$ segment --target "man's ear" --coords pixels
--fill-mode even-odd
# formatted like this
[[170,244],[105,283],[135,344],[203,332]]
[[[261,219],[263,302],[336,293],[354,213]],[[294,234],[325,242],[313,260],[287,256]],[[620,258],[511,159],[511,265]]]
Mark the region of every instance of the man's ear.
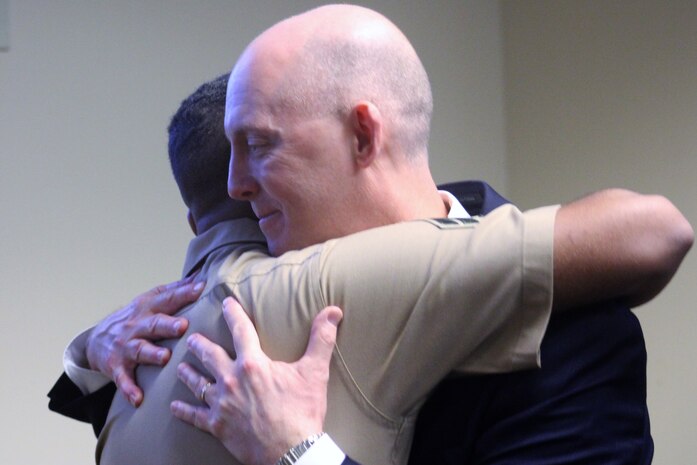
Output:
[[193,215],[190,209],[188,210],[187,211],[187,220],[192,231],[193,231],[194,235],[197,235],[197,229],[195,220]]
[[362,101],[355,105],[351,113],[351,119],[354,145],[353,150],[355,159],[358,166],[364,168],[370,165],[374,160],[381,148],[382,140],[382,117],[377,107],[371,102]]

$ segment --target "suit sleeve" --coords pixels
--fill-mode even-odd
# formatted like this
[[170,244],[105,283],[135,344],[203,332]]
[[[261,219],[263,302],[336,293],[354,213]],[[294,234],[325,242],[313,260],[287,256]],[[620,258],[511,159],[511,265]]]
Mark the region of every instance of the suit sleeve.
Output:
[[65,373],[63,373],[48,394],[50,410],[80,421],[91,423],[96,436],[98,436],[104,426],[108,413],[116,388],[114,383],[109,383],[96,391],[86,395],[75,385]]
[[100,433],[105,423],[116,389],[115,384],[102,374],[86,368],[87,362],[84,354],[86,341],[92,327],[78,335],[72,340],[66,349],[63,356],[64,372],[54,385],[48,395],[49,399],[49,409],[61,414],[80,421],[91,423],[96,436]]

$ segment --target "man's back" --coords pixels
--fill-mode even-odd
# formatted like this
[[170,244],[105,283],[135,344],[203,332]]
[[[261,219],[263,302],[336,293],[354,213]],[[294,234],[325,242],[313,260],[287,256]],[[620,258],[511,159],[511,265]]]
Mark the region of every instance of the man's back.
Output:
[[[200,363],[188,353],[185,338],[163,340],[159,344],[172,350],[171,362],[163,367],[142,365],[137,370],[138,383],[144,388],[145,397],[139,408],[133,408],[122,395],[116,394],[113,399],[108,417],[100,434],[96,454],[98,463],[230,463],[230,454],[215,437],[173,419],[169,411],[169,403],[174,399],[185,399],[191,402],[196,401],[184,384],[177,380],[177,362],[184,360],[200,368]],[[226,258],[234,259],[251,247],[264,247],[247,243],[261,237],[253,220],[237,220],[220,223],[193,240],[187,255],[187,262],[193,264],[204,260],[198,278],[207,280],[208,286],[197,303],[184,308],[179,314],[189,320],[188,334],[198,332],[214,340],[230,344],[231,340],[220,310],[223,301],[219,294],[211,291],[211,287],[215,285],[219,268]]]
[[[302,353],[313,316],[329,302],[341,306],[344,314],[330,381],[326,429],[350,455],[364,463],[405,463],[418,407],[432,387],[454,368],[466,371],[499,371],[534,366],[551,303],[551,236],[554,208],[524,215],[505,207],[478,224],[471,222],[414,221],[368,231],[272,259],[253,252],[225,261],[220,285],[208,289],[189,315],[191,329],[207,334],[231,351],[232,340],[219,332],[225,328],[219,309],[225,295],[234,294],[252,315],[265,350],[273,357],[292,361]],[[185,340],[179,340],[167,367],[161,373],[141,368],[137,376],[147,398],[136,413],[122,398],[116,398],[100,440],[102,463],[142,462],[155,463],[187,463],[185,457],[194,452],[199,461],[229,463],[222,446],[203,439],[201,448],[191,449],[191,443],[199,441],[177,425],[178,436],[164,423],[179,422],[169,414],[169,401],[175,399],[173,389],[188,402],[196,402],[176,380],[176,365],[186,355]],[[539,290],[526,295],[534,304],[524,302],[522,287]],[[486,277],[472,272],[488,265]],[[532,228],[541,234],[521,236]],[[485,244],[500,244],[493,251]],[[522,260],[524,267],[510,266]],[[134,448],[133,441],[138,441],[142,448]]]

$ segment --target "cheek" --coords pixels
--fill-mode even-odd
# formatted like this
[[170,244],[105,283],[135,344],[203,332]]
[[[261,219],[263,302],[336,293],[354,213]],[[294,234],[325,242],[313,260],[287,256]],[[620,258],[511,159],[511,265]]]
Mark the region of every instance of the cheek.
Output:
[[296,158],[290,161],[280,160],[273,163],[268,163],[264,175],[269,192],[283,203],[291,204],[290,206],[300,206],[307,203],[311,199],[315,197],[317,193],[318,181],[314,176],[317,174],[311,166]]
[[273,197],[284,197],[287,193],[289,187],[293,178],[292,174],[292,170],[288,167],[286,163],[275,158],[273,159],[269,158],[258,162],[255,167],[255,175],[266,192]]

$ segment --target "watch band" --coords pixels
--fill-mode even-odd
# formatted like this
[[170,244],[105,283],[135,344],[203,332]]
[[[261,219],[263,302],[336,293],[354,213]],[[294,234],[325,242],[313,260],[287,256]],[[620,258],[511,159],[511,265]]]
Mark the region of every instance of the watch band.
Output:
[[297,445],[292,447],[277,461],[275,465],[293,465],[315,442],[325,434],[324,432],[312,435]]

